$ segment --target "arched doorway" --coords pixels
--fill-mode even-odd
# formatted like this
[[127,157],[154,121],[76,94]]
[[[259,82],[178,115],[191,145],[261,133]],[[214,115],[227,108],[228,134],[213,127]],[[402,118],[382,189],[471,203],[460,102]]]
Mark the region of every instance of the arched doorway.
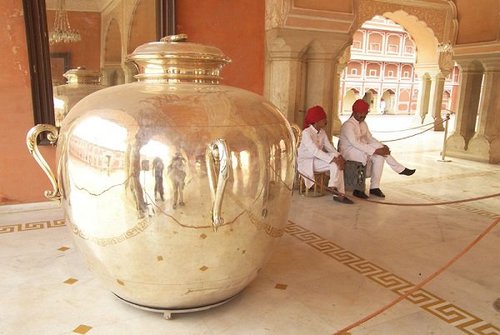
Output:
[[112,18],[109,23],[105,34],[103,58],[104,59],[102,71],[103,75],[103,84],[105,85],[112,86],[124,83],[124,74],[121,66],[122,54],[122,49],[120,28],[116,19]]
[[[382,94],[380,99],[379,112],[381,114],[395,114],[396,96],[395,92],[391,89],[386,89]],[[406,100],[406,96],[407,92],[403,90],[400,93],[398,105],[400,106],[405,104],[408,99],[409,101],[409,96]],[[397,108],[400,109],[400,107]],[[408,110],[408,108],[405,109]]]
[[342,107],[341,113],[344,114],[350,114],[352,110],[351,107],[356,100],[361,98],[359,90],[355,88],[351,88],[347,90],[343,96]]
[[377,90],[373,88],[368,88],[367,90],[365,87],[366,90],[362,98],[370,107],[370,111],[376,111],[378,110],[377,103],[378,98],[378,94]]
[[[439,52],[437,35],[435,31],[429,28],[426,22],[420,21],[418,17],[403,10],[389,11],[370,17],[370,14],[385,7],[390,8],[387,4],[383,6],[371,6],[362,0],[361,7],[368,10],[361,14],[357,23],[364,28],[353,33],[353,39],[351,55],[358,51],[364,52],[361,58],[365,63],[366,73],[364,85],[368,82],[378,81],[381,94],[375,99],[369,100],[371,110],[383,114],[412,114],[416,105],[416,121],[422,123],[425,118],[434,120],[434,130],[443,130],[442,103],[445,81],[445,77],[452,71],[453,67],[448,58],[448,64],[443,63],[443,54]],[[377,76],[373,63],[370,58],[382,64],[381,74]],[[412,100],[417,93],[416,104]],[[385,32],[383,27],[385,23],[388,27]],[[400,60],[396,65],[391,60]],[[377,33],[373,34],[371,29],[376,29]],[[390,26],[400,26],[400,29],[394,27]],[[362,38],[361,42],[355,40]]]
[[[427,104],[419,104],[418,116],[423,117],[430,115],[436,119],[436,124],[441,124],[440,106],[442,93],[441,68],[449,64],[450,54],[447,62],[438,49],[438,43],[453,43],[456,39],[457,22],[454,1],[444,1],[427,6],[409,5],[407,1],[383,0],[375,2],[369,0],[311,3],[314,1],[280,0],[266,0],[266,51],[265,96],[278,107],[289,121],[300,124],[304,116],[300,111],[306,110],[312,102],[323,106],[331,120],[330,134],[336,134],[340,129],[339,113],[345,109],[343,95],[346,90],[341,90],[340,80],[342,72],[350,58],[349,51],[355,33],[364,22],[379,14],[388,18],[405,28],[415,41],[418,57],[416,72],[421,75],[428,73],[431,78],[431,91],[435,92]],[[434,106],[439,100],[439,108]],[[312,45],[316,45],[313,49],[308,49]],[[421,88],[414,89],[423,92]],[[319,18],[318,13],[324,14]]]

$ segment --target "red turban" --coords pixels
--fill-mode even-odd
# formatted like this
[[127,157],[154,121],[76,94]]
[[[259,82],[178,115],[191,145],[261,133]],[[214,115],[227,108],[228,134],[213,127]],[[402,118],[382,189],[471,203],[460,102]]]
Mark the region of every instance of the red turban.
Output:
[[323,108],[322,107],[317,105],[317,106],[312,107],[307,110],[306,116],[304,120],[304,129],[308,128],[310,125],[320,121],[327,118],[327,116]]
[[357,114],[367,114],[369,111],[369,104],[363,100],[361,99],[357,99],[352,106],[352,111]]

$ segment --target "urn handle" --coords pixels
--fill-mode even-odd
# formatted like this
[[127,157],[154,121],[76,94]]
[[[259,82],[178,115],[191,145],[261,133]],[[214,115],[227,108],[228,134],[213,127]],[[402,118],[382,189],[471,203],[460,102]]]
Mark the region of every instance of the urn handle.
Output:
[[291,123],[292,134],[293,132],[295,143],[295,149],[298,149],[298,147],[300,143],[302,135],[302,131],[298,125],[294,123],[292,125]]
[[209,144],[206,151],[206,161],[209,184],[213,204],[212,211],[212,223],[214,231],[217,231],[218,227],[225,222],[221,216],[221,210],[224,192],[227,181],[229,178],[231,165],[230,164],[230,151],[224,139],[217,139]]
[[52,185],[53,189],[52,191],[48,190],[44,192],[45,197],[50,200],[60,200],[61,196],[56,178],[53,173],[46,161],[42,156],[38,149],[37,138],[41,133],[48,132],[47,138],[51,144],[56,144],[58,137],[58,130],[55,126],[48,124],[38,124],[30,129],[26,137],[26,142],[29,152],[45,173],[49,179]]

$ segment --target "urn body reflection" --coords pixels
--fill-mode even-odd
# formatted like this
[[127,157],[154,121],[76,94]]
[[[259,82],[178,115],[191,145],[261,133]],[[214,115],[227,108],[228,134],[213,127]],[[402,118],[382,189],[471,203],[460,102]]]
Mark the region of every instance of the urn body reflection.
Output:
[[68,70],[63,76],[68,80],[66,84],[53,87],[54,108],[55,120],[56,126],[60,127],[64,118],[75,104],[84,97],[107,86],[101,85],[101,73],[94,71],[89,71],[82,67]]
[[[294,137],[288,123],[277,109],[259,95],[240,89],[218,84],[218,72],[227,59],[218,49],[172,39],[140,46],[130,57],[140,67],[139,82],[107,88],[93,93],[76,104],[64,120],[57,141],[58,172],[55,178],[48,172],[55,189],[47,195],[61,199],[67,221],[79,249],[93,272],[119,297],[133,304],[150,308],[179,310],[215,305],[230,298],[245,288],[256,276],[282,234],[286,223],[295,169]],[[33,128],[28,136],[33,144],[38,133],[48,130],[55,142],[56,130],[46,126]],[[31,144],[35,157],[40,160],[36,146]]]

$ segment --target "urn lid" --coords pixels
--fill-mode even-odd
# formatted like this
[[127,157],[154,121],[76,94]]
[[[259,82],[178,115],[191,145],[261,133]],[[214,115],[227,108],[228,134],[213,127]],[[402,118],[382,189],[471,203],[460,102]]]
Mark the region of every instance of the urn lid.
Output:
[[139,74],[135,76],[138,80],[153,81],[182,82],[212,83],[217,84],[220,78],[219,74],[222,67],[231,61],[221,50],[215,47],[196,43],[187,42],[187,35],[183,34],[166,36],[158,42],[152,42],[144,44],[135,49],[133,53],[128,56],[128,59],[132,61],[138,66]]
[[62,75],[67,79],[67,84],[100,84],[101,78],[101,72],[88,70],[84,67],[77,67],[77,68],[69,70]]

